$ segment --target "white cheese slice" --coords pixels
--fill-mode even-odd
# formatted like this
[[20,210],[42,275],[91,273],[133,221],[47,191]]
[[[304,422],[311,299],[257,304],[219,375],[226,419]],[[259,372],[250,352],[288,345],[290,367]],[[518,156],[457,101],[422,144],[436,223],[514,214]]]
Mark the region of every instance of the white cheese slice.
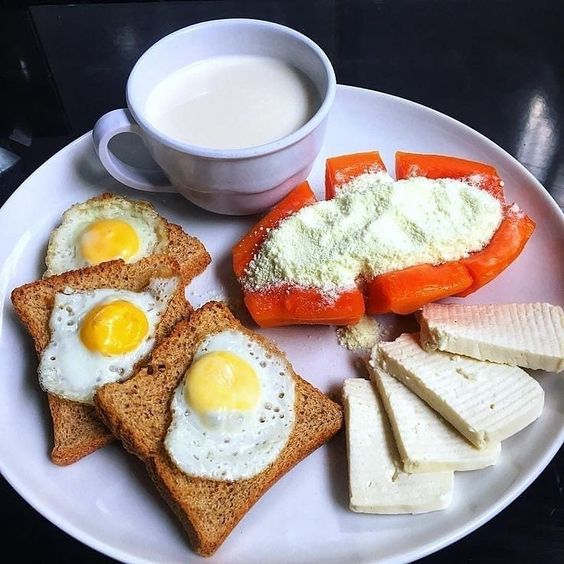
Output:
[[453,304],[429,304],[423,307],[420,319],[421,325],[421,340],[423,347],[429,350],[437,349],[469,356],[473,358],[529,368],[557,372],[564,370],[564,311],[562,307],[545,303],[532,303],[528,304],[499,304],[477,305]]
[[468,441],[436,412],[398,380],[388,374],[380,368],[369,364],[369,370],[372,381],[376,386],[392,427],[397,447],[403,462],[404,471],[412,473],[451,470],[455,471],[480,469],[495,464],[500,454],[501,445],[498,441],[481,449],[477,448]]
[[343,390],[349,470],[350,498],[350,509],[357,512],[389,514],[410,513],[420,513],[443,509],[449,505],[452,497],[453,483],[453,473],[449,471],[429,473],[409,474],[403,472],[388,420],[376,392],[369,381],[358,378],[345,380]]
[[544,403],[544,393],[540,385],[520,368],[487,362],[439,351],[427,352],[420,347],[418,334],[403,334],[393,342],[381,343],[374,348],[371,361],[399,380],[437,411],[471,442],[479,447],[498,442],[515,434],[540,416]]

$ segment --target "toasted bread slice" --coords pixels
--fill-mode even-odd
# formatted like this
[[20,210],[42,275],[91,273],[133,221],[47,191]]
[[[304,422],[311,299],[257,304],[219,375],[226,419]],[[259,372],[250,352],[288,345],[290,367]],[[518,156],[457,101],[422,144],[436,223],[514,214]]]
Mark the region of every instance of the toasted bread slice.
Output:
[[[49,321],[56,293],[68,288],[75,290],[91,290],[99,288],[111,288],[135,291],[141,291],[153,278],[178,276],[182,278],[178,264],[171,258],[164,255],[155,255],[132,264],[125,264],[122,260],[108,262],[98,265],[57,275],[16,288],[12,293],[12,300],[16,313],[33,338],[36,351],[39,357],[50,340]],[[68,465],[91,453],[112,440],[113,436],[99,419],[92,405],[67,400],[52,394],[48,394],[49,404],[54,430],[54,445],[51,455],[53,462],[59,465]],[[191,310],[190,304],[185,300],[184,285],[181,281],[157,327],[156,334],[156,343],[163,339],[179,320],[187,316]]]
[[48,393],[48,403],[53,423],[54,445],[51,452],[51,458],[54,463],[61,466],[70,465],[107,444],[114,439],[112,435],[98,417],[94,406],[65,399],[52,394]]
[[[95,395],[95,403],[101,417],[128,450],[142,459],[159,491],[182,523],[196,552],[205,556],[212,555],[240,520],[272,484],[295,465],[338,432],[342,425],[342,408],[296,374],[284,355],[269,340],[244,328],[233,316],[226,306],[217,302],[209,302],[193,312],[189,320],[180,321],[172,332],[154,351],[146,365],[126,382],[108,384],[100,388]],[[252,478],[230,482],[192,477],[179,470],[169,457],[163,443],[171,418],[169,405],[173,392],[187,369],[200,342],[208,336],[226,330],[240,331],[259,343],[272,354],[283,359],[295,383],[295,425],[287,443],[274,463]]]
[[180,272],[187,284],[198,275],[202,273],[211,261],[211,258],[201,241],[197,238],[187,234],[179,225],[168,223],[165,219],[165,223],[168,231],[168,245],[165,251],[165,255],[171,257],[178,262],[180,268]]
[[47,268],[44,277],[60,274],[63,269],[54,269],[56,244],[63,245],[65,241],[59,238],[61,229],[68,225],[73,212],[89,207],[102,207],[112,202],[135,207],[140,214],[152,218],[158,242],[153,254],[164,254],[171,257],[177,261],[183,278],[188,281],[192,279],[203,271],[209,263],[211,259],[203,244],[195,237],[188,235],[180,226],[170,223],[156,212],[150,202],[130,199],[110,193],[103,193],[84,202],[74,205],[63,213],[62,224],[51,233],[45,261]]

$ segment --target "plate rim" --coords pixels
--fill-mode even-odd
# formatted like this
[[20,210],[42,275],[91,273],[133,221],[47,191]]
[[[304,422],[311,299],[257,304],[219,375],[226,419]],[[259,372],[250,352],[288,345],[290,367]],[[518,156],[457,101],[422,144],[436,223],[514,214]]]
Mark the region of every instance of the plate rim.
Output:
[[[479,528],[501,512],[527,489],[546,468],[564,443],[564,425],[551,445],[533,471],[519,481],[517,486],[510,489],[494,504],[455,530],[423,543],[417,547],[380,560],[379,562],[393,563],[408,562],[430,555],[456,542]],[[564,212],[552,196],[528,169],[507,151],[478,131],[456,119],[433,108],[399,96],[365,88],[348,85],[337,84],[337,92],[358,92],[375,96],[425,112],[430,112],[434,118],[445,120],[466,133],[478,137],[481,142],[523,173],[534,186],[544,203],[555,211],[561,228],[564,232]],[[143,564],[152,562],[115,547],[76,526],[66,518],[60,517],[54,508],[46,507],[36,501],[32,496],[27,496],[26,484],[19,477],[6,468],[5,462],[0,459],[0,472],[8,483],[26,503],[62,531],[91,548],[107,556],[126,562]],[[70,142],[53,154],[27,177],[23,181],[8,198],[0,208],[0,218],[14,206],[22,191],[35,175],[40,173],[51,161],[76,145],[84,143],[92,135],[92,131],[88,131]],[[372,558],[366,562],[376,562]]]

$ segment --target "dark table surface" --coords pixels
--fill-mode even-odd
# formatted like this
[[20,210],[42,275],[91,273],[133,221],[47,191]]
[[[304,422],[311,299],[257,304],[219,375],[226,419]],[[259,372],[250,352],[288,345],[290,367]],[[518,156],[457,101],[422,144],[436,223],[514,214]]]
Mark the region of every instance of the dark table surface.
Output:
[[[129,71],[140,54],[160,37],[176,29],[204,20],[228,17],[251,17],[279,22],[302,31],[320,44],[333,62],[339,82],[391,93],[437,109],[475,128],[508,151],[535,175],[559,204],[564,208],[564,1],[555,0],[391,0],[218,1],[77,3],[0,1],[0,205],[30,173],[70,141],[90,129],[102,113],[125,105],[124,88]],[[464,539],[423,560],[430,563],[451,562],[564,562],[564,453],[562,449],[535,482],[502,513]],[[33,510],[4,480],[0,479],[3,518],[4,553],[16,555],[10,561],[25,562],[37,557],[46,562],[110,562],[108,558],[72,539]]]

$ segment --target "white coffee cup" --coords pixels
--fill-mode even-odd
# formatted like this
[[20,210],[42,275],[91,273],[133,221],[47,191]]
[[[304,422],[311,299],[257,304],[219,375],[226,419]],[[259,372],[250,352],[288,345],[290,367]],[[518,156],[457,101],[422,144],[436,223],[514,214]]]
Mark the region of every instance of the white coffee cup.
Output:
[[[100,118],[93,129],[94,146],[103,165],[114,178],[131,187],[146,191],[178,192],[198,206],[217,213],[236,215],[255,213],[271,207],[308,176],[323,142],[328,114],[334,100],[336,85],[335,75],[329,59],[317,44],[299,32],[271,22],[246,19],[227,19],[201,23],[176,31],[157,42],[140,57],[129,76],[126,92],[128,108],[111,111]],[[154,87],[172,73],[195,62],[223,55],[255,55],[273,57],[291,65],[306,75],[312,82],[319,94],[319,104],[316,112],[303,126],[285,137],[263,145],[239,149],[213,149],[191,145],[168,136],[147,119],[146,102]],[[141,137],[160,169],[150,170],[133,167],[123,162],[110,151],[108,145],[112,137],[123,132],[135,133]]]

